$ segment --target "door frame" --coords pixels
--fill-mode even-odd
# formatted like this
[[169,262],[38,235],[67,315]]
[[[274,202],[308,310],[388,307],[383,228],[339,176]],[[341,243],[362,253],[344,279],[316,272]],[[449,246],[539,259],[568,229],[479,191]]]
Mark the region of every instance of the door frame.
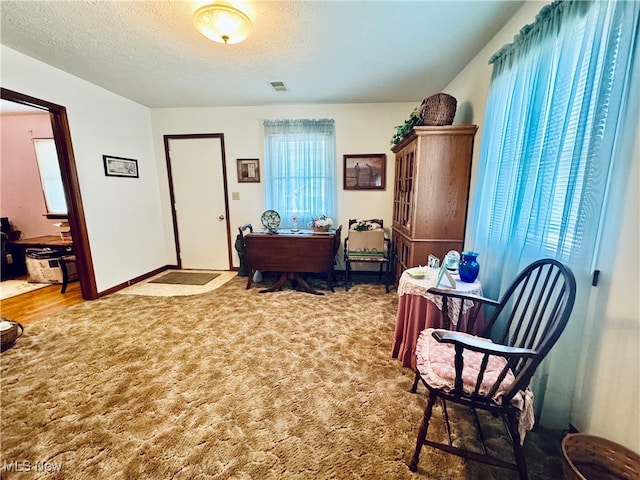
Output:
[[73,247],[76,258],[76,266],[83,299],[92,300],[99,297],[97,289],[84,212],[80,191],[80,187],[73,150],[66,108],[53,103],[4,88],[0,88],[0,99],[33,107],[37,109],[49,112],[58,159],[64,192],[68,208],[68,217],[73,243]]
[[176,268],[182,268],[178,230],[177,215],[175,205],[175,198],[171,163],[170,148],[169,144],[170,140],[200,139],[207,138],[219,139],[221,148],[222,173],[223,189],[225,208],[225,216],[227,235],[228,269],[233,271],[233,259],[231,247],[231,239],[229,210],[228,187],[227,177],[226,158],[224,139],[224,134],[220,133],[205,133],[203,134],[169,134],[163,136],[169,191],[171,209],[173,224],[173,229],[177,261]]

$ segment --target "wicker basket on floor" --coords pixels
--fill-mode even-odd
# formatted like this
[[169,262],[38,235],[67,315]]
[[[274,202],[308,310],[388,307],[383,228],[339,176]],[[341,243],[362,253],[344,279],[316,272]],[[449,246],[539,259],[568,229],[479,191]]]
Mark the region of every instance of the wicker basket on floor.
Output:
[[3,317],[0,320],[0,348],[4,349],[4,348],[13,344],[17,338],[21,336],[24,330],[23,326],[19,322],[11,321]]
[[567,434],[562,441],[563,469],[565,480],[637,480],[640,476],[640,456],[628,449],[611,441],[596,436],[584,434]]
[[445,93],[438,93],[423,100],[419,112],[421,124],[427,126],[438,126],[451,125],[453,121],[456,112],[457,104],[456,98]]

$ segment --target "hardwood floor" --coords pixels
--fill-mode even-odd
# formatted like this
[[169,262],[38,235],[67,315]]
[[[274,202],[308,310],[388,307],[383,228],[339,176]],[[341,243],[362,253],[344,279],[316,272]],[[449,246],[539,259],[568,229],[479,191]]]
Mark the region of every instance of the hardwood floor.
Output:
[[83,302],[79,281],[69,283],[65,294],[60,294],[60,285],[53,285],[0,301],[0,312],[2,316],[10,320],[16,321],[24,325],[45,317],[76,304]]

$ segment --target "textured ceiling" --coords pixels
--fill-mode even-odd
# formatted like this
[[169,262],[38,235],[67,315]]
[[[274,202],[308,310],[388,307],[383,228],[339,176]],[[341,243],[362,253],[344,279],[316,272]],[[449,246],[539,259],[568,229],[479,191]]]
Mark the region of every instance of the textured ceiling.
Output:
[[[243,3],[242,8],[253,19],[254,31],[246,41],[235,45],[218,44],[205,38],[192,25],[192,13],[205,2],[170,1],[15,1],[1,0],[0,5],[0,40],[2,44],[150,107],[189,107],[321,103],[417,102],[429,95],[441,91],[515,13],[523,1],[256,1]],[[282,81],[288,86],[288,92],[275,92],[270,85],[270,81]]]

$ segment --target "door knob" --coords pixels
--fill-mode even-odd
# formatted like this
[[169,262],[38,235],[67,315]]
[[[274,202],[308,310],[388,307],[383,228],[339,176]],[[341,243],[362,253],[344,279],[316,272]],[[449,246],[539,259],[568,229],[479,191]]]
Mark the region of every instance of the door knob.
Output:
[[224,215],[220,215],[218,218],[220,219],[218,220],[224,220],[225,219]]

